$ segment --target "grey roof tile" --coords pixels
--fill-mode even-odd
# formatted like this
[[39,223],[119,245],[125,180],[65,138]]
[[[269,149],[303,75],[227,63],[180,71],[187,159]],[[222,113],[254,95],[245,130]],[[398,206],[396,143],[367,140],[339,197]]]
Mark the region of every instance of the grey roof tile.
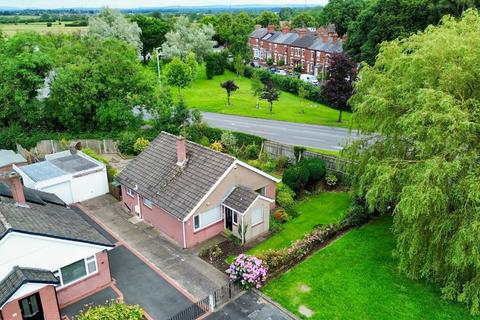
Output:
[[176,142],[177,137],[163,131],[155,140],[120,173],[117,179],[120,183],[132,189],[136,187],[139,194],[154,202],[159,207],[179,219],[185,218],[225,172],[234,162],[235,158],[186,140],[187,163],[182,167],[177,166]]
[[267,28],[259,28],[258,30],[254,30],[250,35],[250,37],[256,38],[260,39],[261,38],[267,34]]
[[[47,203],[56,204],[66,206],[64,202],[54,194],[41,191],[32,189],[27,187],[23,187],[25,197],[27,202],[31,202],[44,205]],[[5,183],[0,182],[0,196],[11,198],[13,197],[12,195],[10,186]]]
[[26,233],[88,243],[106,246],[113,246],[111,242],[102,235],[92,226],[76,213],[75,211],[68,207],[47,202],[44,205],[32,202],[28,202],[28,207],[17,206],[11,198],[0,198],[0,239],[10,231],[24,232]]
[[256,191],[251,190],[244,186],[237,186],[226,198],[223,202],[225,205],[237,211],[238,212],[243,213],[246,211],[259,195]]
[[318,38],[314,35],[308,34],[306,35],[298,38],[290,44],[295,47],[307,48],[311,46],[315,41]]
[[11,150],[0,149],[0,167],[6,166],[12,164],[22,163],[26,163],[27,161],[23,156]]
[[55,285],[60,284],[58,280],[53,274],[53,273],[47,270],[30,268],[24,268],[15,266],[9,274],[5,278],[0,281],[0,307],[24,284],[29,283],[42,283]]
[[334,45],[332,37],[329,37],[327,42],[325,43],[323,42],[323,38],[320,38],[315,41],[309,48],[314,50],[327,52],[328,53],[335,53],[342,52],[343,50],[343,46],[342,39],[338,39],[336,43]]

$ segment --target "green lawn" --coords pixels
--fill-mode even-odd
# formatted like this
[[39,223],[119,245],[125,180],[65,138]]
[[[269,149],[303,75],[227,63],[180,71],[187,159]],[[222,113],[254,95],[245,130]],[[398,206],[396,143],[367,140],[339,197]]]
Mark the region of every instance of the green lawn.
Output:
[[351,196],[345,192],[324,192],[316,196],[314,196],[303,201],[297,205],[297,209],[300,214],[297,218],[291,220],[283,225],[284,229],[270,238],[250,250],[249,253],[253,254],[270,249],[278,249],[288,247],[292,241],[302,238],[304,234],[310,232],[317,224],[331,224],[339,222],[345,212],[351,203]]
[[315,312],[310,319],[474,319],[463,306],[442,300],[438,289],[425,283],[409,280],[398,272],[392,254],[395,244],[391,231],[392,219],[387,217],[360,228],[351,231],[335,242],[312,256],[280,277],[269,283],[263,290],[268,295],[294,313],[301,316],[298,310],[301,305],[305,306]]
[[[344,123],[340,124],[336,122],[338,118],[338,111],[321,104],[316,103],[299,97],[290,93],[282,92],[280,96],[280,100],[273,103],[273,113],[269,112],[268,102],[264,101],[260,101],[260,109],[256,108],[257,98],[251,93],[251,80],[245,77],[237,78],[235,74],[227,70],[223,76],[216,76],[210,80],[206,79],[205,68],[206,67],[202,66],[196,80],[193,83],[191,87],[183,90],[183,95],[188,106],[193,108],[197,108],[204,111],[252,117],[304,123],[348,127],[351,116],[349,113],[344,113]],[[234,80],[239,89],[231,95],[232,106],[228,107],[226,93],[224,89],[219,84],[227,80]]]
[[81,27],[65,27],[65,23],[62,21],[60,25],[58,22],[53,22],[51,27],[47,27],[47,22],[37,22],[25,24],[20,22],[16,24],[0,24],[0,30],[7,36],[12,36],[18,32],[37,32],[41,34],[52,33],[68,33],[77,32],[84,33],[88,31],[88,27],[85,26]]

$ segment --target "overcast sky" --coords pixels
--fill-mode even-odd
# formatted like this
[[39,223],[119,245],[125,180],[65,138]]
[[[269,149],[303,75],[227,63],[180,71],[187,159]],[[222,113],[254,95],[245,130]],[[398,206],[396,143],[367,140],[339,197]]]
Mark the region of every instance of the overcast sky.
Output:
[[[212,5],[224,5],[255,4],[278,4],[285,5],[294,4],[301,5],[305,4],[305,0],[264,0],[260,1],[256,0],[134,0],[62,0],[58,1],[52,0],[0,0],[0,7],[33,8],[59,8],[82,7],[96,7],[107,6],[117,8],[157,7],[168,6],[173,6]],[[324,5],[329,0],[306,0],[307,5]]]

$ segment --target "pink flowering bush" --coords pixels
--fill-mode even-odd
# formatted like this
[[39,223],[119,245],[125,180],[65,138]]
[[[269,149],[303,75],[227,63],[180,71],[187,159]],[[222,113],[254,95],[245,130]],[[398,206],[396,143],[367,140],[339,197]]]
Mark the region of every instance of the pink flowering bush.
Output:
[[267,267],[264,265],[262,260],[252,256],[244,254],[240,254],[229,267],[226,271],[231,281],[239,285],[244,289],[248,289],[253,287],[260,288],[267,278]]

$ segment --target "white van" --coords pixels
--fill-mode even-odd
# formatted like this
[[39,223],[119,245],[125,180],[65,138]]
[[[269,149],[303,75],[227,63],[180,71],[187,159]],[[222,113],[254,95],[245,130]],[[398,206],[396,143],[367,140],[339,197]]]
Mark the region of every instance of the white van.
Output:
[[318,81],[317,77],[309,74],[301,74],[300,76],[300,80],[310,83],[314,85],[318,85],[319,82]]

